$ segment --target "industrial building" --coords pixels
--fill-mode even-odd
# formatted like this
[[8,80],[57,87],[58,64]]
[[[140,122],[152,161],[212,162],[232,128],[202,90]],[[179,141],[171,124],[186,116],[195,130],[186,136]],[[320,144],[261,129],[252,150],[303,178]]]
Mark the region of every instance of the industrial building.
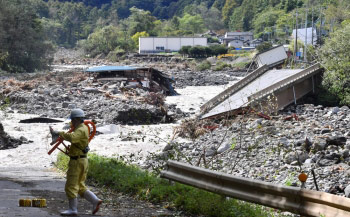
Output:
[[208,45],[207,40],[207,38],[203,37],[140,37],[139,40],[139,52],[140,54],[145,53],[151,53],[172,52],[178,52],[181,48],[183,46],[206,46]]

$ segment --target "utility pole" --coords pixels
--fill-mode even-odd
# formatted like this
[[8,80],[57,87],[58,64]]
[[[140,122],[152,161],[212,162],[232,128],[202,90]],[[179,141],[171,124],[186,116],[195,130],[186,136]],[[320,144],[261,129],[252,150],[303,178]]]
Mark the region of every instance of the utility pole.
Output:
[[333,28],[335,20],[333,19],[332,18],[331,23],[330,32],[333,32]]
[[319,42],[320,47],[322,43],[321,35],[322,35],[321,31],[322,33],[322,6],[320,6],[320,14],[319,12],[320,16],[320,19],[319,17],[320,21],[319,34],[318,40]]
[[308,41],[307,34],[308,36],[307,32],[307,28],[308,14],[308,5],[306,9],[305,25],[305,36],[304,51],[304,62],[307,62],[307,39]]
[[314,8],[312,5],[312,37],[311,44],[313,47],[314,43],[314,32],[313,34],[314,30],[314,15],[313,17],[314,13]]
[[298,30],[298,10],[296,7],[296,32],[294,48],[294,60],[296,63],[297,59],[297,52],[298,46],[297,46]]

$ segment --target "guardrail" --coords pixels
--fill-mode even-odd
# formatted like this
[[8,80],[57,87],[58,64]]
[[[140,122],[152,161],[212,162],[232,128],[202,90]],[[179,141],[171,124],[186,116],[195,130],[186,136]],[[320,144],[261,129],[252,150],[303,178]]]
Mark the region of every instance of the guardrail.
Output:
[[241,89],[255,79],[264,73],[268,70],[268,67],[269,66],[265,65],[261,67],[252,72],[248,75],[219,94],[200,107],[201,111],[202,114],[206,112],[210,109],[217,105],[224,100],[230,96],[234,93]]
[[216,193],[225,195],[233,198],[267,206],[305,216],[313,216],[318,217],[322,215],[328,217],[341,217],[350,216],[350,199],[343,197],[327,193],[280,185],[251,179],[238,177],[202,168],[189,165],[184,163],[173,161],[167,161],[168,169],[161,172],[161,177]]
[[276,83],[248,97],[248,99],[249,101],[256,100],[260,99],[274,92],[290,85],[298,81],[299,80],[309,76],[311,76],[318,71],[321,67],[320,63],[316,63],[310,67],[294,75]]

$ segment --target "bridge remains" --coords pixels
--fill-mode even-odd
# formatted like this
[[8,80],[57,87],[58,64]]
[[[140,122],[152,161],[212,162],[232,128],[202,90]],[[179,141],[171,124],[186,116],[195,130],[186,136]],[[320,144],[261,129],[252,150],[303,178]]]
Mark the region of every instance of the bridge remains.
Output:
[[319,63],[317,63],[305,69],[270,69],[270,66],[265,64],[252,72],[244,78],[216,96],[205,104],[201,106],[201,119],[210,118],[225,115],[228,113],[233,113],[245,107],[250,107],[263,112],[271,112],[283,109],[288,105],[292,103],[297,103],[297,100],[311,92],[315,92],[316,87],[321,83],[323,70]]

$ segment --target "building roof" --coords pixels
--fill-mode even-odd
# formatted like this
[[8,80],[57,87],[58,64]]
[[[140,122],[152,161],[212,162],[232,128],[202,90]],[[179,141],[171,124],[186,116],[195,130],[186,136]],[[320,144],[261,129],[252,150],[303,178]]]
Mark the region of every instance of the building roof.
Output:
[[226,35],[253,35],[253,33],[251,32],[226,32]]
[[113,71],[130,71],[138,69],[137,67],[123,66],[100,66],[96,67],[92,67],[86,70],[86,72],[96,72]]
[[191,37],[191,36],[186,37],[188,36],[164,36],[154,37],[150,36],[148,37],[139,37],[142,38],[200,38],[207,39],[207,37],[195,36]]

